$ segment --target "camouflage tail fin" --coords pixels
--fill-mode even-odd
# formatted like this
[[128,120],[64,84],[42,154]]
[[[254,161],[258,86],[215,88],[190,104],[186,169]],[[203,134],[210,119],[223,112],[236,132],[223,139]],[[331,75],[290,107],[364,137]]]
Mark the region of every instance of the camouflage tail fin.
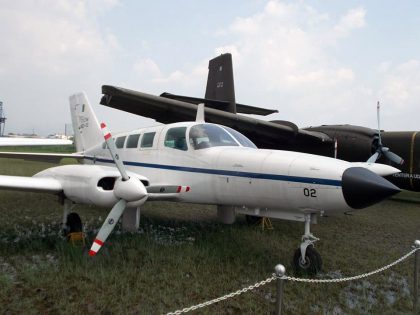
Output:
[[209,61],[209,68],[208,77],[205,95],[205,99],[224,101],[229,102],[229,106],[225,110],[233,113],[237,113],[236,106],[234,84],[233,70],[232,61],[232,56],[230,53],[226,53],[219,56]]

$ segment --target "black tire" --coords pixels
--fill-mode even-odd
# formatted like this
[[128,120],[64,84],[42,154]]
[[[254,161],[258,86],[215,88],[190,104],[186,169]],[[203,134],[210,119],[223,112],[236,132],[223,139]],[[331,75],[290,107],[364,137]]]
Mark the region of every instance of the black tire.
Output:
[[82,222],[80,217],[77,213],[73,212],[69,214],[68,214],[66,222],[65,234],[67,235],[70,233],[78,232],[82,232],[83,231],[83,227]]
[[259,223],[259,222],[262,218],[258,216],[249,215],[245,215],[246,221],[249,225],[254,225],[258,223]]
[[313,246],[314,245],[309,245],[306,250],[305,264],[302,263],[301,256],[301,251],[299,247],[295,252],[293,260],[293,264],[295,272],[295,274],[299,275],[304,274],[313,276],[320,272],[322,268],[322,259],[319,253]]

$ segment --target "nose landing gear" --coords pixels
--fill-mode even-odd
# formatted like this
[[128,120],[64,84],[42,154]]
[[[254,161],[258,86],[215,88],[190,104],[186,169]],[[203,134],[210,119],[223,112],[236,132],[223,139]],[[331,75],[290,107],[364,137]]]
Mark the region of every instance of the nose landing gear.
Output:
[[318,251],[314,247],[314,243],[319,240],[310,232],[311,214],[305,214],[305,233],[302,237],[302,242],[299,248],[295,252],[293,260],[293,264],[294,268],[296,274],[300,275],[301,274],[316,275],[322,268],[322,259]]

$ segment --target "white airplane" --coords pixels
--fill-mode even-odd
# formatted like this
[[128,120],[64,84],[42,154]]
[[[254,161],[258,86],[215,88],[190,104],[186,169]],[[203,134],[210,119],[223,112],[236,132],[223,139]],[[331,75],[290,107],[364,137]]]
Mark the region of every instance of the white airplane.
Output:
[[[164,200],[218,205],[218,215],[223,223],[234,223],[236,213],[248,215],[300,221],[305,222],[305,230],[300,247],[296,251],[294,259],[295,269],[315,273],[321,269],[322,259],[313,246],[318,239],[310,233],[310,224],[315,222],[319,213],[334,214],[364,208],[400,191],[397,187],[377,174],[389,175],[400,171],[387,165],[359,163],[355,164],[331,158],[295,152],[257,149],[253,143],[237,131],[220,125],[205,123],[203,105],[199,106],[196,121],[177,123],[141,129],[117,135],[114,140],[106,130],[105,124],[99,124],[84,93],[70,96],[70,106],[77,150],[77,154],[43,155],[50,158],[74,157],[83,161],[84,165],[68,165],[49,168],[31,177],[0,176],[0,188],[52,193],[62,196],[64,203],[64,220],[66,220],[70,203],[86,204],[112,208],[91,247],[90,255],[95,255],[104,243],[127,207],[139,207],[147,201]],[[19,157],[40,159],[39,155],[27,154]],[[15,153],[3,153],[0,157],[17,157]]]

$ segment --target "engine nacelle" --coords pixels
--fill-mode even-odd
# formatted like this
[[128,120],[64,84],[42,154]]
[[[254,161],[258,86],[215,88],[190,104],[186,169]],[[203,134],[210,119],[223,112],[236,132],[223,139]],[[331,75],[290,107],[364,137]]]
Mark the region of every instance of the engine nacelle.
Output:
[[[93,205],[104,207],[112,207],[120,199],[114,195],[115,182],[122,176],[116,168],[96,165],[66,165],[47,169],[33,176],[36,177],[52,177],[61,183],[65,197],[76,203],[82,204]],[[149,182],[147,178],[132,172],[127,172],[128,176],[136,178],[142,182],[144,186],[148,186]]]
[[[349,125],[322,125],[324,126],[304,128],[305,130],[310,131],[322,132],[331,138],[337,140],[337,158],[346,160],[352,162],[366,161],[376,150],[378,138],[378,134],[376,130],[359,126]],[[334,146],[332,145],[327,152],[315,152],[313,153],[334,157]]]

